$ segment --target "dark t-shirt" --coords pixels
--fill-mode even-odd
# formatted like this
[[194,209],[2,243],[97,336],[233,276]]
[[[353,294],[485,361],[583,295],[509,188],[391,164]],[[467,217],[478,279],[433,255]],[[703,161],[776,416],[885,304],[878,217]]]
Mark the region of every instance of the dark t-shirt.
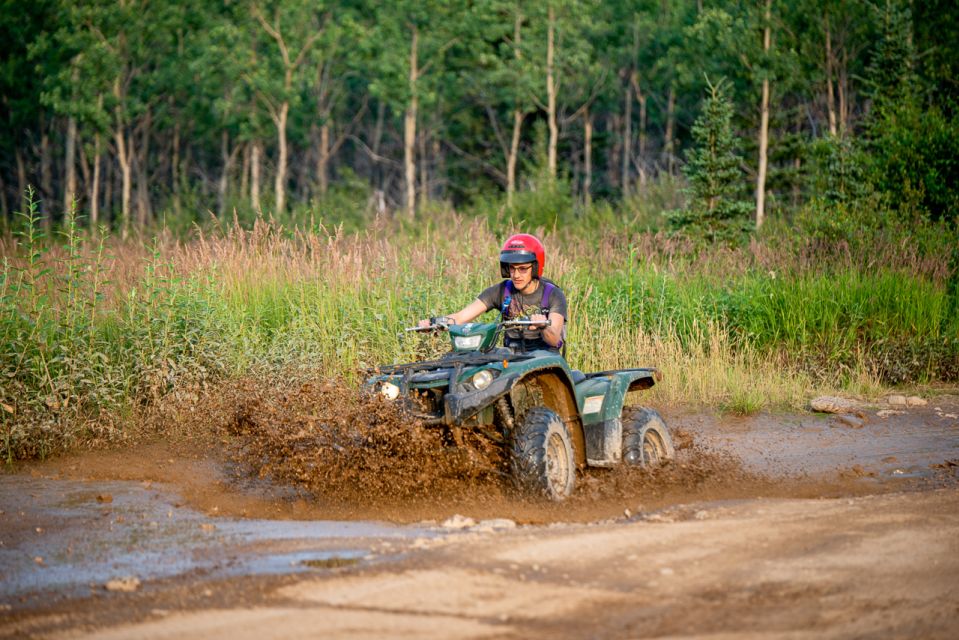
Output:
[[[531,315],[541,313],[546,316],[550,313],[558,313],[568,320],[567,300],[562,290],[548,279],[542,278],[536,290],[530,294],[524,294],[514,289],[509,307],[505,313],[506,320],[528,319]],[[542,339],[542,330],[511,329],[506,332],[506,342],[508,346],[525,341],[527,350],[542,349],[556,349]],[[501,281],[480,293],[477,299],[485,304],[487,311],[492,309],[501,310],[505,288],[505,281]],[[544,312],[543,299],[546,287],[545,282],[553,285],[548,302],[549,308]]]

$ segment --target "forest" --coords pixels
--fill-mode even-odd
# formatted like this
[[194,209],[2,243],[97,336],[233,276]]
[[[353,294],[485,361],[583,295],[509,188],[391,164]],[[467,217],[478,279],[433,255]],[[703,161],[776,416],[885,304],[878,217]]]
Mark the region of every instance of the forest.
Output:
[[219,386],[246,379],[268,392],[276,381],[326,379],[355,387],[375,365],[417,358],[442,345],[397,339],[410,322],[459,309],[498,277],[495,251],[513,231],[536,233],[548,247],[546,274],[562,284],[570,303],[568,361],[584,371],[656,365],[667,382],[652,389],[651,402],[744,414],[804,406],[814,391],[873,398],[893,388],[925,388],[959,382],[959,8],[944,0],[684,0],[589,2],[583,0],[359,1],[5,0],[0,3],[0,118],[0,455],[8,461],[49,455],[65,448],[181,429],[181,417],[215,403]]
[[911,3],[900,0],[681,0],[594,2],[583,0],[457,0],[404,2],[308,1],[38,0],[30,3],[7,0],[0,5],[0,33],[3,37],[0,160],[0,212],[8,228],[31,187],[45,224],[60,221],[72,205],[92,229],[101,225],[122,233],[236,214],[249,221],[260,212],[294,223],[314,218],[360,224],[372,214],[424,211],[432,201],[462,209],[479,205],[513,208],[517,194],[555,182],[567,197],[555,203],[553,215],[572,215],[600,202],[629,214],[658,193],[670,207],[684,207],[689,195],[673,178],[684,179],[704,102],[718,86],[729,107],[726,169],[700,162],[694,169],[707,172],[757,229],[769,217],[787,218],[811,199],[849,200],[871,190],[896,209],[931,218],[954,220],[959,177],[956,112],[959,30],[955,5],[944,0]]

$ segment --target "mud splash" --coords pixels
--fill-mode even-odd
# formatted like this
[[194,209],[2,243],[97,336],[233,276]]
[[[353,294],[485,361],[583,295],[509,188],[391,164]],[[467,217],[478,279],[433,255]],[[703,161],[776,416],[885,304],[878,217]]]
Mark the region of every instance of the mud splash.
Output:
[[379,396],[363,393],[332,381],[281,384],[271,389],[249,379],[223,391],[222,401],[236,409],[221,426],[231,441],[230,456],[255,475],[301,488],[316,498],[333,503],[378,503],[438,494],[454,496],[491,481],[498,473],[478,446],[452,450],[443,442],[440,431],[426,428],[396,405]]
[[508,516],[527,524],[565,519],[589,520],[663,505],[682,496],[700,498],[738,496],[743,488],[768,482],[761,473],[745,471],[737,457],[697,445],[691,433],[674,428],[677,457],[673,462],[654,469],[619,467],[609,470],[589,470],[581,475],[574,495],[559,506],[514,491],[503,458],[488,444],[478,439],[459,447],[447,446],[438,430],[426,428],[389,401],[351,389],[335,381],[264,383],[247,379],[218,391],[220,427],[230,443],[229,455],[247,474],[300,489],[318,503],[333,508],[404,520],[441,518],[459,510],[480,517]]

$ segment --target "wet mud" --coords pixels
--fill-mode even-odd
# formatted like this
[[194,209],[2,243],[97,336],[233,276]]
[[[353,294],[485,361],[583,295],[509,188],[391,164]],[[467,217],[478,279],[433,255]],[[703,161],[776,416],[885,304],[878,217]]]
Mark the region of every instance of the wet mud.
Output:
[[[638,523],[694,522],[756,503],[757,499],[854,497],[917,491],[926,496],[952,495],[959,483],[959,397],[940,395],[925,406],[895,412],[882,405],[863,407],[863,423],[852,426],[827,414],[762,414],[741,419],[666,407],[662,410],[676,445],[676,459],[660,468],[585,469],[571,498],[558,505],[515,493],[496,455],[476,440],[465,449],[451,450],[436,431],[420,426],[392,404],[331,381],[236,381],[203,397],[172,404],[151,419],[161,438],[118,449],[77,453],[44,462],[21,465],[0,475],[0,617],[41,610],[80,612],[70,603],[102,598],[114,591],[136,591],[150,611],[169,598],[176,609],[210,606],[221,596],[224,606],[235,606],[234,597],[258,599],[256,592],[241,586],[251,578],[284,580],[306,575],[387,575],[419,558],[417,551],[509,525],[524,540],[528,532],[590,529]],[[117,620],[127,619],[122,607],[110,610]]]

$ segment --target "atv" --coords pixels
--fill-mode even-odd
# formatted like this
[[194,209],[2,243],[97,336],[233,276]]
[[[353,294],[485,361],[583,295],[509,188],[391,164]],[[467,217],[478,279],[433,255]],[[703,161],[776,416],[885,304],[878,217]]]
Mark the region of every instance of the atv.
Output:
[[674,448],[663,418],[653,408],[623,407],[627,392],[651,388],[662,377],[656,368],[637,368],[584,373],[571,369],[562,354],[546,350],[524,351],[496,346],[499,337],[506,329],[544,325],[526,320],[508,320],[492,323],[447,324],[434,318],[430,326],[408,328],[407,332],[448,332],[453,350],[439,358],[418,362],[380,366],[372,372],[366,386],[369,390],[406,405],[410,412],[427,426],[443,429],[446,441],[461,446],[466,435],[478,436],[501,453],[515,485],[522,490],[560,502],[573,492],[578,467],[611,467],[621,463],[649,467],[673,458]]

